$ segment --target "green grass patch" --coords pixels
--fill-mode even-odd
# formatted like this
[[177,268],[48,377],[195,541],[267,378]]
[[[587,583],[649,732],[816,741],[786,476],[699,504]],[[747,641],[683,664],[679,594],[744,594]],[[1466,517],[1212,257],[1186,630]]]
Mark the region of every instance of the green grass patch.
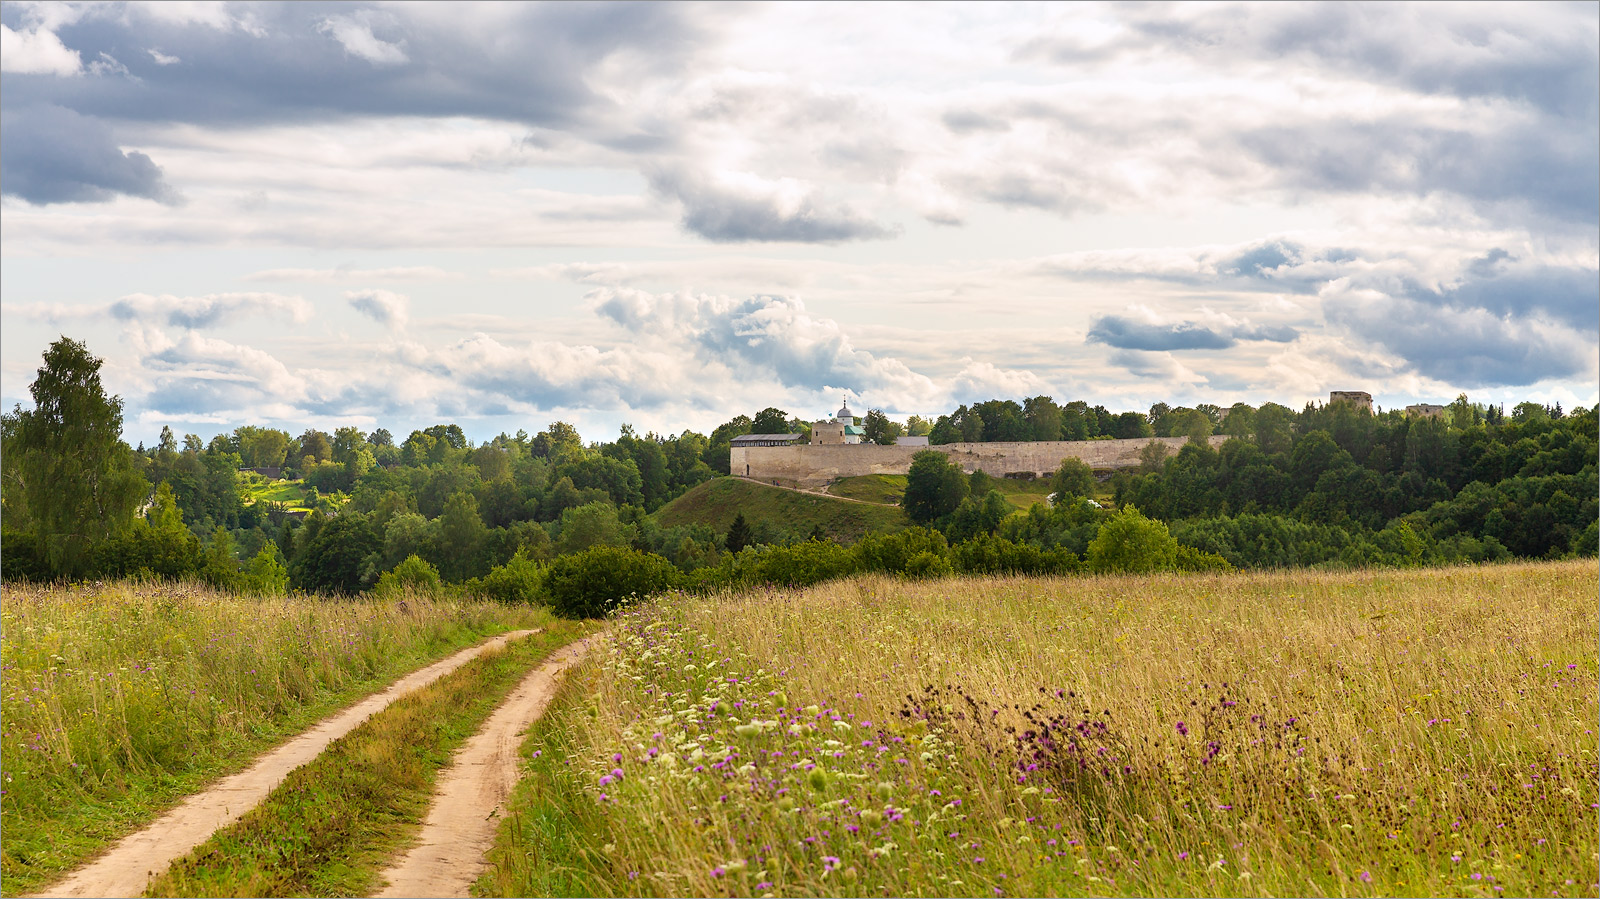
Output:
[[487,652],[443,678],[404,697],[332,745],[313,762],[293,771],[261,804],[173,865],[146,890],[148,896],[363,896],[378,888],[377,874],[410,840],[426,815],[439,771],[525,675],[551,652],[596,629],[592,623],[558,622],[499,651]]
[[827,487],[830,495],[889,505],[899,505],[906,488],[907,477],[898,475],[867,475],[840,479]]
[[[902,500],[908,478],[903,475],[866,475],[839,479],[828,487],[828,494],[875,503],[897,504]],[[992,478],[989,484],[1010,502],[1024,511],[1033,504],[1045,502],[1051,490],[1050,479],[1040,478],[1029,480],[1002,478]],[[1108,484],[1101,484],[1097,494],[1109,498],[1111,492]]]
[[840,543],[852,543],[869,532],[897,532],[909,526],[901,511],[893,507],[878,507],[768,486],[730,477],[722,477],[700,484],[654,513],[655,520],[664,527],[706,524],[719,532],[725,532],[741,511],[752,526],[765,522],[803,539],[816,527]]
[[307,510],[305,487],[303,481],[271,480],[258,474],[246,472],[239,475],[241,494],[246,505],[267,501],[281,503],[291,510]]
[[400,676],[506,630],[550,624],[551,617],[544,609],[408,597],[404,611],[394,601],[240,597],[194,585],[123,584],[71,587],[5,587],[0,593],[0,763],[5,781],[0,799],[0,891],[10,896],[37,890],[126,835],[135,832],[208,782],[245,768],[251,760],[329,714],[391,683]]

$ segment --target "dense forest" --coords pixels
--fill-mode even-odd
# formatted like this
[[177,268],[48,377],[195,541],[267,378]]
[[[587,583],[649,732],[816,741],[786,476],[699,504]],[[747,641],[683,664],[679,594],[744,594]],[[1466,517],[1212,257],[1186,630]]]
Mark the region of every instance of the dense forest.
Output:
[[[1079,401],[1058,406],[1050,397],[982,402],[930,420],[893,421],[876,409],[861,419],[869,439],[890,444],[899,433],[929,433],[930,442],[1168,436],[1195,438],[1174,455],[1153,443],[1139,470],[1116,472],[1104,486],[1072,459],[1056,475],[1055,502],[1017,511],[982,473],[964,475],[936,450],[917,455],[903,504],[910,529],[841,546],[818,532],[792,533],[782,521],[739,521],[726,533],[702,525],[662,527],[651,513],[702,482],[727,474],[729,440],[743,433],[803,432],[807,424],[774,407],[729,421],[710,433],[638,434],[625,425],[615,441],[587,443],[563,421],[474,445],[456,424],[439,424],[398,439],[385,429],[300,433],[250,425],[207,439],[164,431],[156,446],[131,448],[121,441],[121,403],[99,385],[99,359],[65,337],[50,348],[33,386],[34,408],[4,415],[3,576],[9,580],[143,576],[194,577],[237,588],[351,593],[403,583],[447,584],[510,598],[599,577],[602,569],[637,568],[651,585],[703,586],[751,582],[801,583],[862,569],[918,573],[1412,564],[1593,555],[1597,547],[1597,412],[1523,403],[1509,412],[1460,398],[1439,418],[1372,413],[1350,405],[1169,408],[1117,413]],[[1231,437],[1216,450],[1202,440],[1215,432]]]

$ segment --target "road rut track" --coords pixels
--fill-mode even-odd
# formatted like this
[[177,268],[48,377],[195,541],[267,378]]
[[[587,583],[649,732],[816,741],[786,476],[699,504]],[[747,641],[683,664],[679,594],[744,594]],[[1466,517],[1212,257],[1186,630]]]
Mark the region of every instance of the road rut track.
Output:
[[379,876],[386,884],[378,897],[467,897],[471,885],[488,866],[486,856],[494,843],[502,809],[521,773],[520,743],[527,730],[544,712],[554,695],[562,673],[582,660],[594,638],[589,637],[562,648],[530,673],[456,755],[449,769],[441,775],[427,816],[414,846]]
[[408,674],[383,690],[328,718],[257,759],[248,769],[224,778],[207,789],[189,797],[146,828],[119,841],[107,851],[37,895],[45,897],[139,896],[152,878],[260,803],[290,772],[316,758],[333,741],[345,735],[405,695],[452,672],[479,655],[540,631],[536,629],[508,632]]

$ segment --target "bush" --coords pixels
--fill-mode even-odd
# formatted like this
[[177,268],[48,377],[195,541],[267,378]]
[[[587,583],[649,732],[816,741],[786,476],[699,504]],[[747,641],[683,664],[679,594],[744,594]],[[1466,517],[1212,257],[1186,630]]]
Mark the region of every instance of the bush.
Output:
[[1082,570],[1082,562],[1069,550],[1060,547],[1044,550],[1027,543],[1017,543],[1003,537],[981,535],[969,541],[951,546],[951,559],[956,570],[967,574],[994,575],[1022,574],[1027,575],[1065,574]]
[[904,572],[907,577],[915,579],[930,579],[948,576],[953,574],[953,569],[948,559],[930,551],[923,551],[914,556],[907,561]]
[[374,592],[381,597],[391,597],[409,592],[421,595],[437,595],[443,591],[442,580],[438,571],[433,565],[415,555],[410,555],[392,570],[383,573],[378,580]]
[[553,611],[566,618],[602,618],[630,597],[643,597],[675,587],[681,582],[682,575],[668,560],[656,554],[642,552],[625,547],[597,546],[576,554],[559,556],[551,564],[546,575],[544,592]]
[[281,595],[287,592],[289,578],[287,569],[282,561],[280,552],[275,543],[268,542],[256,555],[246,563],[240,574],[240,588],[244,591],[261,595]]
[[811,540],[789,546],[771,546],[761,552],[752,572],[754,582],[781,585],[807,586],[831,579],[847,576],[857,571],[857,559],[851,551],[831,541]]
[[1139,573],[1172,569],[1176,562],[1177,544],[1164,522],[1146,518],[1133,506],[1129,505],[1102,526],[1088,548],[1087,559],[1090,569],[1097,573]]
[[484,577],[470,581],[467,586],[467,591],[504,603],[536,603],[542,601],[541,589],[547,572],[545,566],[528,558],[524,550],[520,549],[505,565],[495,567]]
[[908,563],[914,557],[926,552],[942,557],[948,555],[948,542],[941,532],[922,527],[914,527],[897,534],[867,534],[853,548],[859,571],[876,571],[894,574],[906,573]]
[[1223,556],[1178,543],[1175,550],[1174,564],[1177,570],[1200,572],[1227,572],[1235,570],[1234,566]]
[[32,533],[20,531],[6,531],[0,538],[0,578],[6,582],[21,581],[46,581],[50,579],[51,573],[41,542]]

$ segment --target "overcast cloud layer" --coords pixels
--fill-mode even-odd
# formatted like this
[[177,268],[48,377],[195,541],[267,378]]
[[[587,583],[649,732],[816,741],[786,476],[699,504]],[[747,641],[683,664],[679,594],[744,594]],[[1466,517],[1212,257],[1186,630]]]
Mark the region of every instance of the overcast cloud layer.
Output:
[[628,420],[643,430],[701,429],[769,405],[814,417],[850,393],[858,407],[934,415],[964,401],[1045,393],[1114,406],[1325,400],[1329,390],[1367,389],[1385,406],[1454,398],[1595,404],[1600,364],[1600,13],[1594,4],[942,5],[104,4],[0,3],[0,187],[4,403],[24,402],[41,350],[60,333],[87,339],[127,404],[130,440],[150,440],[163,424],[205,434],[247,423],[408,428],[454,419],[479,438],[566,418],[600,439]]

